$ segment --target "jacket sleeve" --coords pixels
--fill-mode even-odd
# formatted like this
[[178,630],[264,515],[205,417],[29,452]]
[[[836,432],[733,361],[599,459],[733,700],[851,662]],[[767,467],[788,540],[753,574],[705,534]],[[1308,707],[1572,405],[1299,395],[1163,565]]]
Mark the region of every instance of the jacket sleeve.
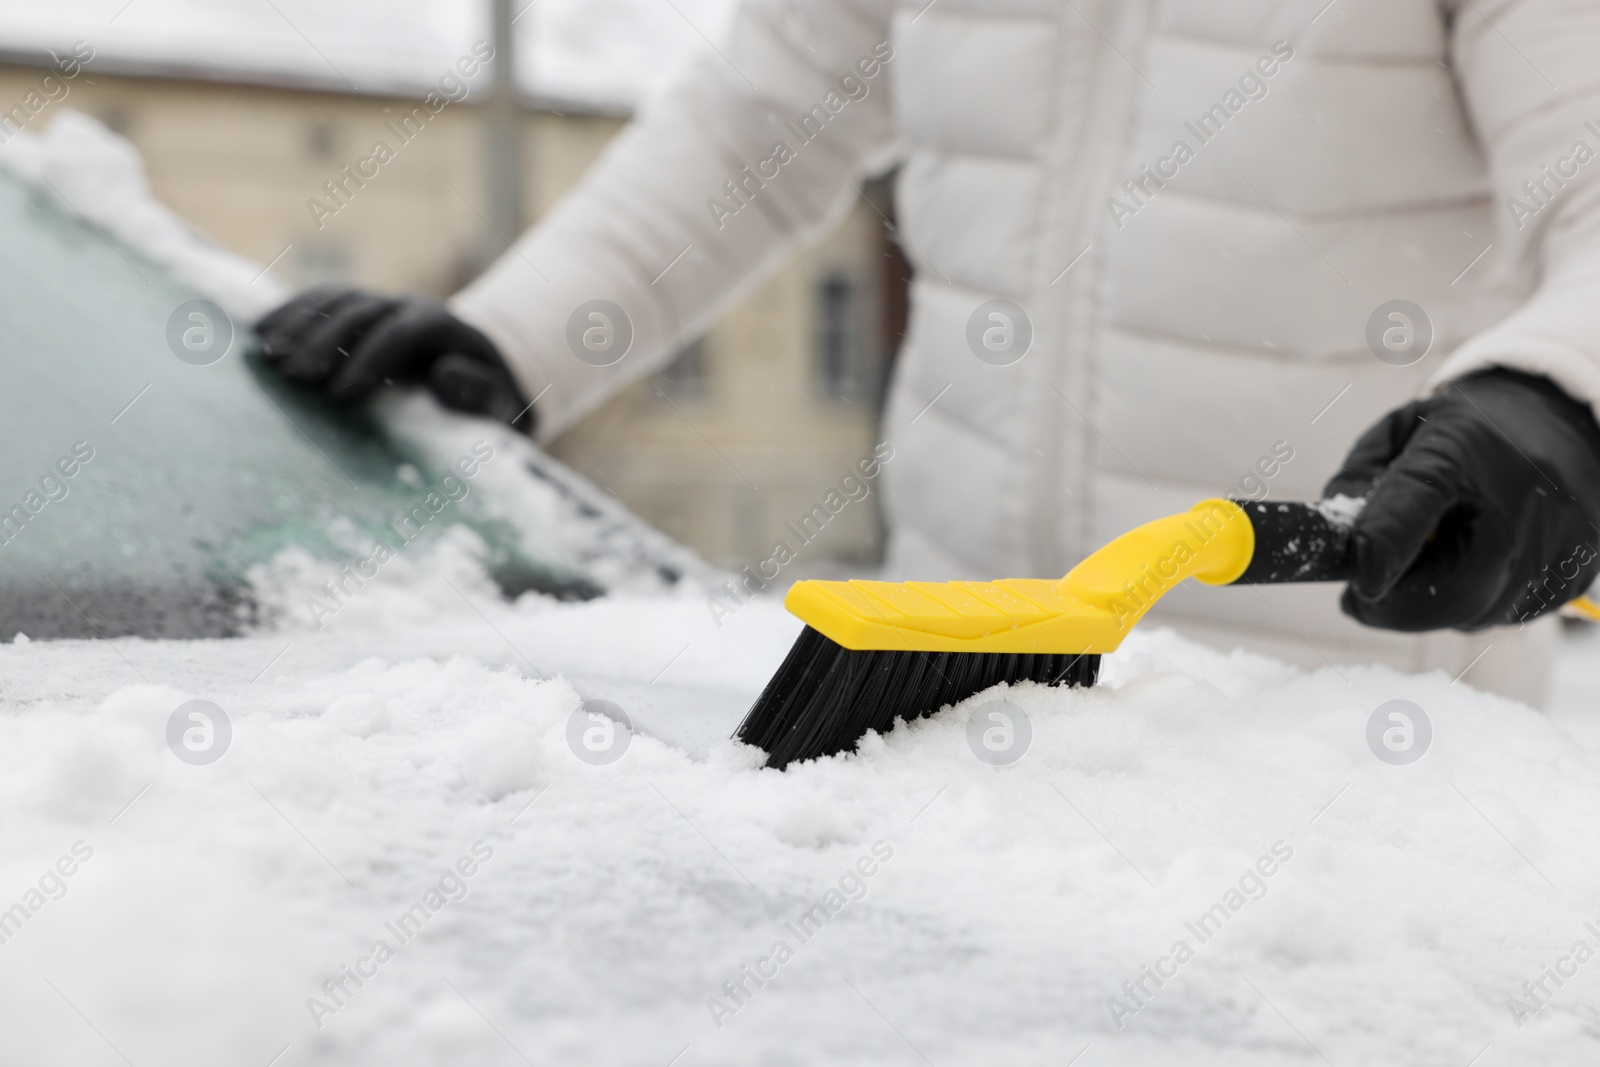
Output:
[[848,212],[859,176],[892,163],[888,25],[893,0],[742,0],[727,41],[706,50],[615,139],[576,189],[452,302],[452,310],[495,340],[529,398],[537,397],[539,438],[556,436],[628,383],[661,367],[680,345],[707,329],[722,312],[771,273],[789,253],[826,232]]
[[1462,91],[1488,157],[1498,223],[1494,240],[1509,263],[1530,269],[1538,285],[1529,299],[1502,321],[1463,344],[1444,362],[1434,379],[1435,385],[1493,365],[1546,375],[1600,414],[1600,65],[1600,4],[1593,0],[1455,0],[1452,51]]

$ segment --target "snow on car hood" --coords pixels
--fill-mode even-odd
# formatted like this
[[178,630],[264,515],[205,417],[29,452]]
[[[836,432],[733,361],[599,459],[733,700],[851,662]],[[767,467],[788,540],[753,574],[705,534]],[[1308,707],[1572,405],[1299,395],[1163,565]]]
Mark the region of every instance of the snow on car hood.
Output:
[[[40,1063],[149,1063],[423,1064],[520,1062],[677,1063],[1068,1063],[1209,1063],[1464,1064],[1491,1043],[1504,1062],[1572,1063],[1593,1044],[1586,969],[1517,1030],[1506,1003],[1593,934],[1592,863],[1582,852],[1599,799],[1595,762],[1531,710],[1430,677],[1359,668],[1307,674],[1255,656],[1223,656],[1161,632],[1139,635],[1107,662],[1107,685],[1084,692],[1018,686],[864,743],[861,753],[772,772],[725,734],[795,635],[775,604],[752,603],[717,630],[700,603],[611,597],[577,606],[476,596],[477,612],[436,613],[338,620],[320,635],[285,632],[206,642],[40,642],[2,647],[0,905],[39,903],[0,942],[0,1003],[7,1005],[7,1058]],[[699,751],[638,733],[611,764],[585,762],[570,739],[585,679],[606,679],[618,704],[699,729]],[[1376,760],[1363,735],[1372,708],[1397,697],[1427,709],[1436,735],[1425,758],[1407,767]],[[195,767],[175,758],[164,733],[174,708],[198,696],[227,709],[233,740],[220,761]],[[1006,768],[975,759],[967,719],[1000,696],[1025,712],[1033,733],[1026,756]],[[64,856],[75,873],[46,878]]]

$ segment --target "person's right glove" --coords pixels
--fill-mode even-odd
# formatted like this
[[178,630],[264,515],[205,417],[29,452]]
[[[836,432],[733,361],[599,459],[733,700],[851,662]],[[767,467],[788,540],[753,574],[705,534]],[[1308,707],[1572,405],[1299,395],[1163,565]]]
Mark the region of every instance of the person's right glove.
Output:
[[1582,595],[1600,569],[1600,428],[1590,410],[1546,378],[1496,368],[1452,383],[1444,393],[1408,404],[1389,413],[1359,439],[1324,494],[1367,498],[1352,529],[1354,573],[1343,596],[1342,610],[1364,624],[1403,632],[1453,628],[1465,631],[1524,622]]
[[387,297],[351,288],[324,286],[302,292],[262,318],[256,328],[262,344],[262,359],[289,380],[319,391],[337,403],[356,403],[369,398],[383,383],[424,383],[442,404],[453,409],[489,416],[531,432],[534,415],[495,345],[479,330],[457,318],[442,303],[421,297]]

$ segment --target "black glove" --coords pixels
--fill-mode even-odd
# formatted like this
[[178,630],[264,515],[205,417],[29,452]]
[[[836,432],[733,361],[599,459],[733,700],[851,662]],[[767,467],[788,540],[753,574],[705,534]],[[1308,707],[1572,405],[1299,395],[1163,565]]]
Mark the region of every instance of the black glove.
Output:
[[1342,598],[1343,611],[1364,624],[1403,632],[1452,628],[1467,631],[1524,622],[1583,594],[1600,568],[1600,429],[1589,409],[1544,378],[1496,368],[1456,382],[1444,394],[1405,405],[1388,414],[1360,438],[1324,493],[1368,498],[1353,527],[1354,573]]
[[442,404],[453,409],[485,415],[532,432],[532,412],[495,345],[483,333],[455,317],[441,303],[420,297],[389,298],[350,288],[325,286],[303,292],[261,319],[257,326],[264,361],[289,380],[316,389],[338,403],[357,403],[370,397],[383,383],[425,383]]

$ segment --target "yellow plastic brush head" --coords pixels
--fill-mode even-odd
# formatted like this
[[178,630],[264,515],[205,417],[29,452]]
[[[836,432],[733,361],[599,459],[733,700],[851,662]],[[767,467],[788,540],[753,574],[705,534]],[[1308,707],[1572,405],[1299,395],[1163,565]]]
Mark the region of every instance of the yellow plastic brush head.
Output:
[[1186,512],[1158,519],[1123,534],[1085,559],[1062,579],[1016,579],[982,582],[800,581],[791,588],[784,602],[789,611],[836,644],[851,650],[1055,654],[1111,653],[1158,598],[1189,576],[1212,586],[1231,583],[1247,571],[1255,551],[1255,527],[1240,505],[1224,499],[1208,499]]
[[1350,564],[1349,528],[1315,503],[1262,501],[1241,504],[1215,499],[1128,532],[1087,558],[1063,579],[941,583],[801,582],[793,586],[785,603],[808,624],[735,733],[738,738],[768,752],[768,765],[775,768],[852,749],[869,731],[888,732],[899,721],[933,713],[1001,683],[1085,687],[1096,684],[1102,654],[1114,651],[1158,598],[1190,576],[1208,584],[1346,581]]

